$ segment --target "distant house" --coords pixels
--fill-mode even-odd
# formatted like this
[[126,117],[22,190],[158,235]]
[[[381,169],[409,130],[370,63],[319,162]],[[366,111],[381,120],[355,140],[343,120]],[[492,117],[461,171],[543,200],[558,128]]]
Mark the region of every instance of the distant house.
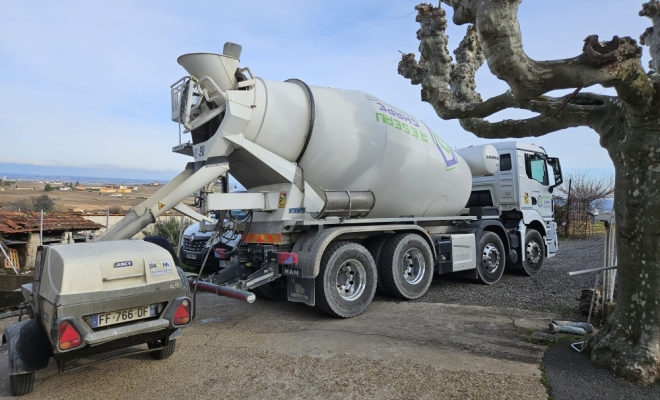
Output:
[[60,187],[59,190],[62,191],[71,191],[71,187],[66,187],[66,186],[64,187]]
[[100,193],[105,194],[112,193],[116,193],[117,191],[117,189],[111,188],[102,188],[98,191],[100,191]]
[[[40,243],[41,213],[29,213],[0,211],[0,238],[9,249],[17,252],[20,267],[24,269],[30,269],[34,267],[37,248]],[[88,220],[79,215],[65,213],[52,212],[44,213],[43,224],[43,244],[61,244],[85,241],[85,237],[90,233],[96,232],[104,226]],[[5,264],[0,261],[0,265]]]

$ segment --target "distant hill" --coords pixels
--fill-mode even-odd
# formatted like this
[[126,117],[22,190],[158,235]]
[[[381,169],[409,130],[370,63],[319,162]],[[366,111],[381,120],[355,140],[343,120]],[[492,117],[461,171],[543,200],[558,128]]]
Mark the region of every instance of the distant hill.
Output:
[[[0,178],[5,177],[9,180],[21,179],[24,180],[47,181],[77,182],[89,184],[96,183],[133,183],[137,184],[148,183],[155,181],[162,183],[167,183],[180,172],[178,171],[156,171],[120,168],[111,166],[105,167],[85,167],[53,166],[44,166],[29,164],[0,163]],[[244,187],[230,176],[229,183],[231,188],[238,190],[244,190]]]
[[84,167],[56,166],[46,166],[30,164],[0,163],[0,177],[5,176],[15,178],[22,176],[39,177],[79,177],[125,179],[130,179],[158,181],[168,181],[177,175],[178,171],[159,171],[119,168],[112,166]]

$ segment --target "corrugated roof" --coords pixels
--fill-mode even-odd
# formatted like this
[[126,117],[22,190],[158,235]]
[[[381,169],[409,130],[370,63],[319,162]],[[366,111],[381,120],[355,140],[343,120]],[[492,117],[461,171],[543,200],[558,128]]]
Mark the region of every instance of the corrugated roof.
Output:
[[[86,230],[96,230],[104,227],[104,226],[88,220],[79,215],[67,213],[53,212],[44,213],[43,228],[44,232],[53,231]],[[0,211],[0,233],[6,234],[36,232],[40,231],[40,225],[41,215],[37,212],[14,212]]]

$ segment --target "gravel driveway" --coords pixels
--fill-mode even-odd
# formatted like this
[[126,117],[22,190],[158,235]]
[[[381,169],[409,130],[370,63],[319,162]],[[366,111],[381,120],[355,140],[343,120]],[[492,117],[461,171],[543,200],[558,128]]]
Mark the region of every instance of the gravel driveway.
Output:
[[[586,317],[578,313],[578,299],[582,290],[594,287],[595,274],[587,274],[569,277],[568,272],[578,270],[603,267],[605,235],[596,235],[591,237],[561,241],[558,256],[548,260],[541,273],[533,277],[526,277],[507,272],[498,283],[492,286],[480,285],[473,281],[447,277],[436,278],[427,294],[418,300],[418,302],[502,307],[544,312],[559,318],[576,321],[586,321]],[[571,341],[561,341],[552,345],[547,351],[543,359],[548,384],[553,399],[560,400],[599,398],[631,400],[660,399],[660,384],[641,386],[618,379],[610,370],[596,368],[589,362],[588,355],[575,352],[570,346]],[[376,301],[391,301],[391,299],[380,297]],[[574,342],[580,341],[581,337],[576,336]]]
[[[507,271],[499,282],[491,286],[475,283],[475,281],[444,276],[435,278],[427,294],[416,302],[455,304],[513,308],[550,313],[562,318],[585,319],[577,313],[578,303],[576,299],[580,296],[582,289],[593,288],[595,277],[592,273],[570,277],[567,272],[578,270],[601,267],[603,262],[604,249],[604,236],[600,235],[581,239],[562,240],[560,243],[558,256],[546,260],[542,272],[532,277],[521,276]],[[385,297],[378,297],[376,301],[393,301]]]

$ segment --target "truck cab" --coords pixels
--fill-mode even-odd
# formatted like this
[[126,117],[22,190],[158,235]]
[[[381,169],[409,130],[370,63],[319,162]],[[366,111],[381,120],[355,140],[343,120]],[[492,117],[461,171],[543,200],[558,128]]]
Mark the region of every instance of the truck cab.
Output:
[[[552,191],[563,182],[561,167],[558,158],[548,156],[542,147],[517,141],[507,141],[490,144],[497,149],[500,163],[497,171],[491,175],[473,177],[473,187],[468,207],[496,207],[506,227],[525,248],[520,253],[533,252],[541,249],[545,258],[554,257],[558,250],[557,227],[554,218],[554,206]],[[534,243],[528,250],[526,237],[531,230],[538,232],[543,241],[543,246],[536,248]]]

